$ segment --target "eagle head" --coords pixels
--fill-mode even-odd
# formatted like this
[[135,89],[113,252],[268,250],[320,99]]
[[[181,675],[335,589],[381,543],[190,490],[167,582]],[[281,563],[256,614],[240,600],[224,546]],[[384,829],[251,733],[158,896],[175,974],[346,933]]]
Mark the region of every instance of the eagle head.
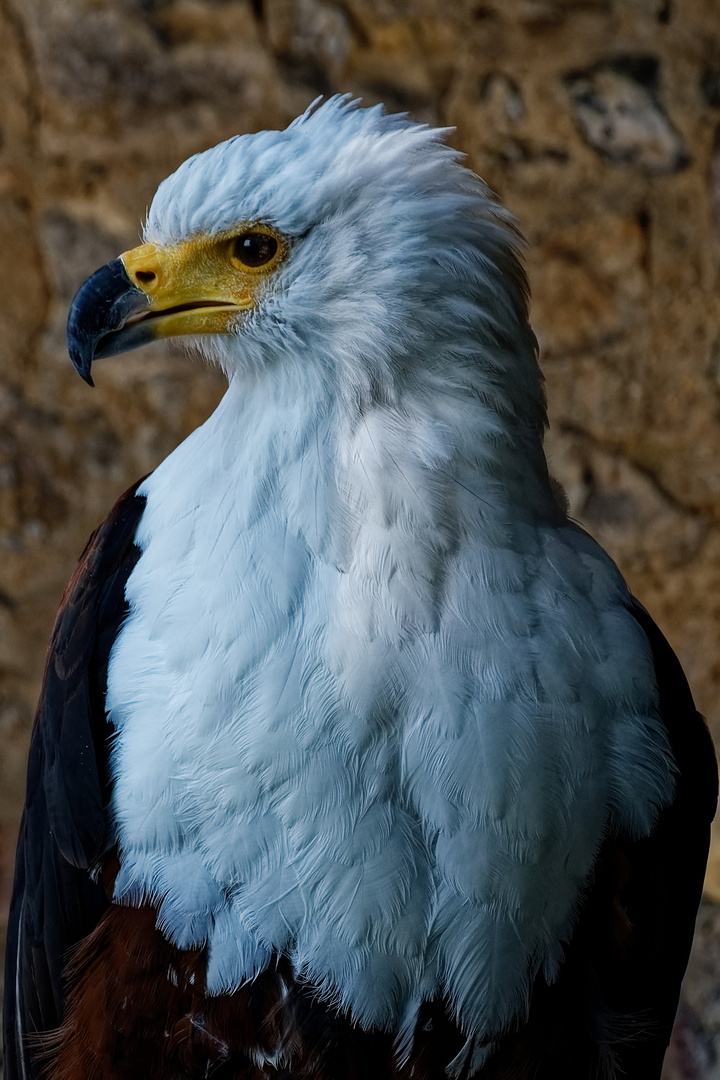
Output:
[[90,276],[74,298],[68,321],[69,352],[77,371],[90,384],[92,360],[118,354],[158,338],[190,336],[203,354],[221,365],[230,379],[265,371],[306,393],[315,385],[360,409],[373,400],[387,400],[427,380],[460,381],[493,398],[493,409],[510,412],[542,430],[544,406],[534,338],[528,324],[526,280],[518,258],[519,237],[509,214],[443,140],[447,133],[339,96],[306,111],[285,130],[238,136],[191,158],[160,185],[149,212],[142,243]]

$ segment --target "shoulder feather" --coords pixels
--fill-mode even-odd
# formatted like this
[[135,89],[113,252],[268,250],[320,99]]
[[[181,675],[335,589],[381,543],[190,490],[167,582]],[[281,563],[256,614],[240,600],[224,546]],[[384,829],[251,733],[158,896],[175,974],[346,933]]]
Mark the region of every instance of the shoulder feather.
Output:
[[69,949],[93,929],[107,904],[103,887],[89,872],[97,867],[107,845],[105,808],[108,799],[106,765],[108,727],[105,712],[107,665],[112,644],[126,612],[124,590],[127,579],[140,554],[133,541],[145,503],[135,485],[119,499],[102,525],[92,535],[62,599],[48,650],[44,679],[30,749],[25,806],[20,831],[7,939],[5,1016],[7,1080],[37,1076],[37,1065],[32,1063],[32,1038],[57,1026],[63,1011],[63,969]]

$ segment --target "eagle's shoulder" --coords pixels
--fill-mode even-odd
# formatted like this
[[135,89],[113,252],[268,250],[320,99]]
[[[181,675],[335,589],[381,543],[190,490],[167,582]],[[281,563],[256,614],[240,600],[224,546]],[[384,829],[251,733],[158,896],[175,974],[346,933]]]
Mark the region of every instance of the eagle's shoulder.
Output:
[[105,810],[108,795],[105,765],[108,730],[104,704],[108,660],[118,629],[126,615],[125,583],[140,554],[133,541],[145,504],[137,483],[124,494],[90,538],[62,598],[49,645],[42,688],[33,731],[27,778],[26,803],[19,836],[14,889],[8,928],[5,1005],[9,1075],[35,1075],[28,1057],[28,1036],[56,1027],[62,1012],[64,994],[63,967],[68,951],[94,927],[107,903],[103,887],[87,871],[97,866],[107,844]]

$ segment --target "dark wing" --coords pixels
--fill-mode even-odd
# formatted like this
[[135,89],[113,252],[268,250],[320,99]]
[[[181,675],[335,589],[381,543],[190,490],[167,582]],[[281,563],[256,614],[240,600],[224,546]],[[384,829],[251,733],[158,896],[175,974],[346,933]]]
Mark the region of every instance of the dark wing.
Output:
[[643,1080],[660,1076],[663,1057],[669,1041],[679,999],[680,988],[690,954],[697,911],[700,902],[710,841],[710,826],[716,810],[718,794],[718,769],[713,743],[703,718],[696,710],[686,678],[674,652],[645,609],[636,600],[631,610],[647,636],[652,650],[660,697],[660,710],[668,732],[678,771],[674,801],[662,814],[650,838],[623,847],[629,865],[627,881],[619,895],[633,933],[626,963],[619,968],[617,1009],[646,1011],[643,1024],[648,1033],[647,1041],[628,1039],[620,1055],[623,1075]]
[[6,1080],[37,1077],[39,1070],[33,1059],[38,1034],[57,1028],[62,1014],[65,989],[62,974],[68,951],[94,929],[108,903],[103,886],[88,872],[98,867],[107,845],[105,809],[109,795],[106,771],[106,749],[109,730],[104,707],[109,653],[126,612],[124,585],[140,554],[133,541],[145,503],[135,485],[119,500],[98,530],[93,534],[62,599],[49,648],[44,679],[30,750],[25,808],[20,830],[6,953],[5,1010]]
[[634,601],[630,609],[649,641],[658,683],[660,712],[668,732],[678,770],[673,803],[662,812],[650,837],[635,842],[616,835],[605,838],[559,977],[549,988],[540,977],[533,989],[528,1024],[518,1032],[505,1037],[477,1080],[621,1080],[660,1080],[664,1055],[670,1038],[683,976],[687,965],[701,893],[718,790],[717,767],[713,745],[704,720],[697,711],[679,661],[643,606]]

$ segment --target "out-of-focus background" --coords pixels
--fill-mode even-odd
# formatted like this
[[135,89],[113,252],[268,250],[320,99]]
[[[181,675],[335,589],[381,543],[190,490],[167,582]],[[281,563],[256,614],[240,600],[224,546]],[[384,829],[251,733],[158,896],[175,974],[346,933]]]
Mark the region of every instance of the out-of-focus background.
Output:
[[[512,210],[529,242],[527,258],[552,422],[547,444],[552,468],[567,490],[573,514],[608,548],[681,657],[700,706],[720,738],[720,398],[720,2],[716,0],[0,0],[0,830],[0,907],[6,912],[30,726],[54,610],[86,538],[124,487],[151,469],[211,411],[223,391],[223,379],[173,348],[155,347],[97,366],[94,392],[74,374],[65,355],[64,323],[68,302],[87,273],[138,241],[140,223],[158,183],[186,157],[236,133],[285,125],[317,95],[346,91],[435,125],[453,126],[450,139]],[[720,840],[710,869],[696,945],[667,1069],[667,1080],[720,1079],[720,863]]]

